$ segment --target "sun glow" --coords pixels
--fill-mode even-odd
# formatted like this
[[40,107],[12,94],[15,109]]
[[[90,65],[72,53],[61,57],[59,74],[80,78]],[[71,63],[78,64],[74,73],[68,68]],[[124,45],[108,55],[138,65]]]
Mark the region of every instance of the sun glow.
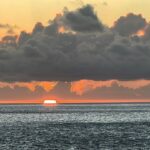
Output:
[[56,106],[57,105],[57,101],[55,100],[44,100],[43,105],[46,106]]

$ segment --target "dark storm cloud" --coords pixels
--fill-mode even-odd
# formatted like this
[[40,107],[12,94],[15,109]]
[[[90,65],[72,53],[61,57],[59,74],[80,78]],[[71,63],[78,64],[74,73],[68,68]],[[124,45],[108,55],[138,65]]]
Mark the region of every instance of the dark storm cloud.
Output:
[[75,11],[70,12],[66,10],[64,15],[64,19],[65,25],[66,26],[70,27],[72,30],[79,32],[90,32],[99,31],[103,31],[103,27],[104,28],[102,24],[95,13],[92,6],[91,5],[87,5],[85,6],[81,7],[83,8],[78,9]]
[[[71,81],[83,79],[102,80],[107,80],[114,79],[123,80],[146,79],[150,79],[150,39],[148,35],[145,41],[145,37],[133,36],[124,36],[120,35],[111,28],[105,27],[98,21],[91,6],[88,5],[73,12],[68,10],[64,12],[64,15],[58,15],[55,19],[51,21],[49,25],[45,27],[41,23],[37,23],[34,28],[32,33],[21,32],[17,44],[13,45],[9,43],[0,44],[0,80],[12,82],[15,81],[55,81]],[[59,28],[63,26],[67,31],[64,33],[59,33]],[[143,28],[138,26],[134,31],[127,32],[131,34]],[[68,18],[69,14],[77,19]],[[131,23],[129,18],[129,28]],[[69,22],[65,22],[67,18]],[[142,18],[139,15],[138,18]],[[127,22],[125,26],[128,26]],[[137,23],[136,18],[135,21]]]
[[8,36],[4,36],[2,39],[2,42],[7,43],[16,43],[17,39],[17,36],[13,36],[7,35]]
[[35,27],[33,29],[32,34],[37,34],[35,33],[42,32],[44,29],[44,27],[42,23],[38,22],[39,23],[36,23]]
[[143,38],[145,41],[149,41],[150,37],[150,23],[146,25],[148,26],[145,27],[145,34]]
[[130,13],[126,16],[121,16],[115,23],[113,29],[119,33],[119,34],[123,36],[127,36],[131,35],[135,33],[141,29],[142,29],[146,26],[147,22],[146,22],[145,18],[142,17],[142,15],[136,15],[132,13]]
[[[25,32],[26,31],[22,31],[20,34],[18,41],[18,44],[19,46],[24,44],[25,42],[31,38],[31,35],[30,34]],[[33,31],[34,33],[34,30]]]

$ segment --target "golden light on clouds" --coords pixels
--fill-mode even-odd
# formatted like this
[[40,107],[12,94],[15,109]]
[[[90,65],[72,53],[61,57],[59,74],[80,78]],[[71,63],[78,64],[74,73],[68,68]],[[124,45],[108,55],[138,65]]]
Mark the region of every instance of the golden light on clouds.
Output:
[[38,82],[32,81],[34,82],[20,82],[10,83],[4,82],[0,82],[0,88],[9,87],[13,89],[17,86],[20,87],[25,87],[34,92],[37,86],[40,87],[42,87],[45,91],[49,91],[53,89],[57,84],[57,82],[50,82],[44,81]]
[[138,31],[136,35],[140,36],[144,36],[145,35],[145,31],[143,30],[139,30],[141,31]]
[[91,90],[93,90],[97,88],[106,87],[110,87],[115,83],[116,83],[120,86],[131,89],[135,89],[140,88],[145,86],[150,85],[150,81],[148,80],[143,80],[127,81],[121,81],[115,80],[101,81],[85,80],[79,80],[81,81],[76,81],[71,83],[71,92],[77,93],[78,95],[82,95],[82,94],[87,92]]
[[[144,80],[126,81],[120,81],[114,80],[102,81],[84,80],[79,80],[81,81],[77,81],[71,82],[71,86],[70,91],[79,94],[77,95],[82,95],[82,94],[91,90],[93,90],[99,87],[110,87],[115,83],[116,83],[120,86],[127,87],[125,88],[135,89],[146,86],[150,84],[150,81],[148,80]],[[55,86],[59,83],[57,82],[39,81],[35,81],[31,82],[13,82],[15,83],[0,82],[0,88],[8,87],[12,89],[13,89],[18,86],[19,87],[23,87],[27,88],[31,91],[34,92],[36,89],[36,87],[41,87],[46,91],[48,92],[55,88]],[[58,98],[54,96],[53,99],[54,99]],[[45,99],[49,97],[44,97]]]

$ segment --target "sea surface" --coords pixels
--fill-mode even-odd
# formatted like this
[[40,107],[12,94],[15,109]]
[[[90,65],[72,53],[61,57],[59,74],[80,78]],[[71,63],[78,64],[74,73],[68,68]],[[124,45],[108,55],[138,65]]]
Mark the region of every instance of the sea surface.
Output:
[[150,104],[70,104],[68,105],[58,105],[54,107],[45,107],[41,105],[0,105],[0,150],[150,150]]

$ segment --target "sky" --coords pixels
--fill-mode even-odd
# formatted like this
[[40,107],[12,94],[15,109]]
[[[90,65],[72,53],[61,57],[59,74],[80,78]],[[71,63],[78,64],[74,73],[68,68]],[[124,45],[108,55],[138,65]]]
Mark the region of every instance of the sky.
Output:
[[149,9],[150,1],[146,0],[93,0],[42,0],[20,0],[22,1],[16,0],[6,0],[1,2],[0,9],[0,19],[3,24],[7,24],[14,25],[18,26],[19,30],[25,30],[30,32],[32,29],[35,23],[40,21],[41,22],[45,24],[47,24],[49,20],[54,18],[57,13],[62,13],[62,12],[65,6],[71,10],[73,10],[79,7],[84,4],[89,4],[93,5],[98,15],[104,23],[110,26],[113,24],[113,23],[117,18],[130,12],[141,14],[146,18],[149,19],[150,17]]
[[149,101],[150,97],[149,91],[150,87],[150,71],[149,67],[150,63],[150,47],[149,43],[150,39],[150,15],[149,10],[150,0],[59,0],[6,0],[1,2],[0,9],[0,103],[9,103],[13,102],[20,103],[37,103],[41,102],[45,99],[56,99],[61,103],[84,102],[145,102]]

